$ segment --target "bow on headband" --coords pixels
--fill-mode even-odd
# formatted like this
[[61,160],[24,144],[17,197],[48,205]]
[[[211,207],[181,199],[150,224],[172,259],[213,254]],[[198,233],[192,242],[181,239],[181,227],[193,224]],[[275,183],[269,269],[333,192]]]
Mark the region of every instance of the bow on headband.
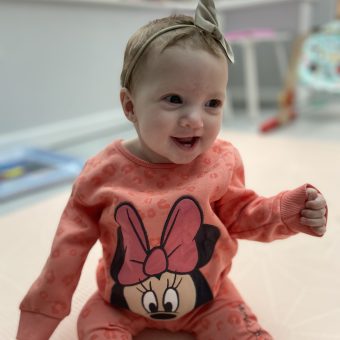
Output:
[[155,39],[159,36],[169,31],[185,27],[197,27],[211,34],[215,40],[219,43],[225,55],[230,62],[234,64],[234,55],[231,47],[225,39],[223,34],[220,30],[216,16],[216,12],[215,5],[213,0],[199,0],[195,13],[194,24],[180,24],[167,27],[157,32],[148,39],[145,42],[140,48],[135,55],[128,68],[126,72],[125,78],[123,81],[123,86],[126,87],[131,76],[133,70],[136,65],[138,60],[141,56],[149,44]]
[[118,273],[118,282],[122,285],[133,285],[143,281],[149,277],[162,274],[167,271],[182,274],[190,273],[196,268],[198,260],[198,252],[196,244],[195,237],[202,223],[202,214],[196,202],[191,197],[182,197],[173,206],[169,214],[162,233],[160,245],[151,249],[146,231],[142,221],[137,211],[134,206],[128,203],[124,203],[117,208],[115,216],[117,222],[121,227],[125,252],[123,263]]
[[216,16],[216,11],[215,6],[213,0],[199,0],[198,4],[196,9],[194,22],[196,26],[210,33],[213,37],[216,40],[220,43],[227,58],[233,63],[234,61],[234,55],[230,45],[225,39],[223,33],[220,31],[218,22]]

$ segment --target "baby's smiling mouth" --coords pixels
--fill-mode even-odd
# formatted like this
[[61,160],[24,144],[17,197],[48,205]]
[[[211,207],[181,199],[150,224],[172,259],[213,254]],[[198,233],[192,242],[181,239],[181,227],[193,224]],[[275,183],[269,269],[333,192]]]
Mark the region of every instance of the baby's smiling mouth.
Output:
[[196,145],[200,137],[196,136],[192,136],[194,137],[182,137],[184,138],[176,137],[172,137],[172,138],[176,144],[182,148],[189,149],[190,149]]

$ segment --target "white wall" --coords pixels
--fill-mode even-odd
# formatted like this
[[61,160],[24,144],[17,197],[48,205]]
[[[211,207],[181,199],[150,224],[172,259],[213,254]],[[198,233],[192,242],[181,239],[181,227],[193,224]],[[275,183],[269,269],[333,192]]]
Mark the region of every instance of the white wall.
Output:
[[[154,18],[167,15],[170,11],[160,10],[134,10],[108,5],[100,5],[34,2],[29,0],[22,2],[0,0],[0,134],[38,126],[67,119],[80,117],[97,112],[106,111],[119,105],[119,82],[123,53],[127,39],[141,25]],[[268,25],[296,30],[296,7],[282,7],[282,17],[273,16],[272,8],[263,6],[245,11],[231,11],[226,16],[226,30]],[[275,65],[271,51],[260,50],[260,80],[266,85],[278,85],[278,78],[270,71]],[[330,4],[335,0],[323,0],[317,8],[317,14],[314,19],[318,23],[329,20]],[[230,83],[234,86],[241,85],[242,73],[241,63],[237,63],[233,68]]]
[[27,1],[27,3],[15,2],[0,2],[0,134],[18,129],[25,128],[109,109],[118,105],[119,79],[124,48],[128,37],[140,26],[154,17],[162,16],[166,13],[141,11],[132,16],[127,9],[110,6],[36,3]]

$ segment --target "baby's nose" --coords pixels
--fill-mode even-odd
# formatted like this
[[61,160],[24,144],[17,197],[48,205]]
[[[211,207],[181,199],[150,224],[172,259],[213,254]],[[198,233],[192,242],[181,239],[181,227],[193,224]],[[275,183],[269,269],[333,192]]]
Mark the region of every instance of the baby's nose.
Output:
[[198,110],[193,110],[195,111],[188,112],[181,117],[179,122],[181,127],[191,128],[194,129],[198,129],[203,127],[203,120],[202,113]]

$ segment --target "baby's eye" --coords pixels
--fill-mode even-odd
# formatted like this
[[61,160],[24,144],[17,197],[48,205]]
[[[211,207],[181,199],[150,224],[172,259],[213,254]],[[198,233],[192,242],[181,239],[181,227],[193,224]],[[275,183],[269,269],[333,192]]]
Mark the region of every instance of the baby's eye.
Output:
[[221,106],[222,104],[222,102],[220,100],[216,99],[211,99],[213,100],[209,100],[206,104],[207,107],[213,108],[217,108]]
[[165,100],[169,102],[169,103],[176,104],[181,104],[183,102],[180,96],[178,95],[170,95],[166,97],[165,96]]

